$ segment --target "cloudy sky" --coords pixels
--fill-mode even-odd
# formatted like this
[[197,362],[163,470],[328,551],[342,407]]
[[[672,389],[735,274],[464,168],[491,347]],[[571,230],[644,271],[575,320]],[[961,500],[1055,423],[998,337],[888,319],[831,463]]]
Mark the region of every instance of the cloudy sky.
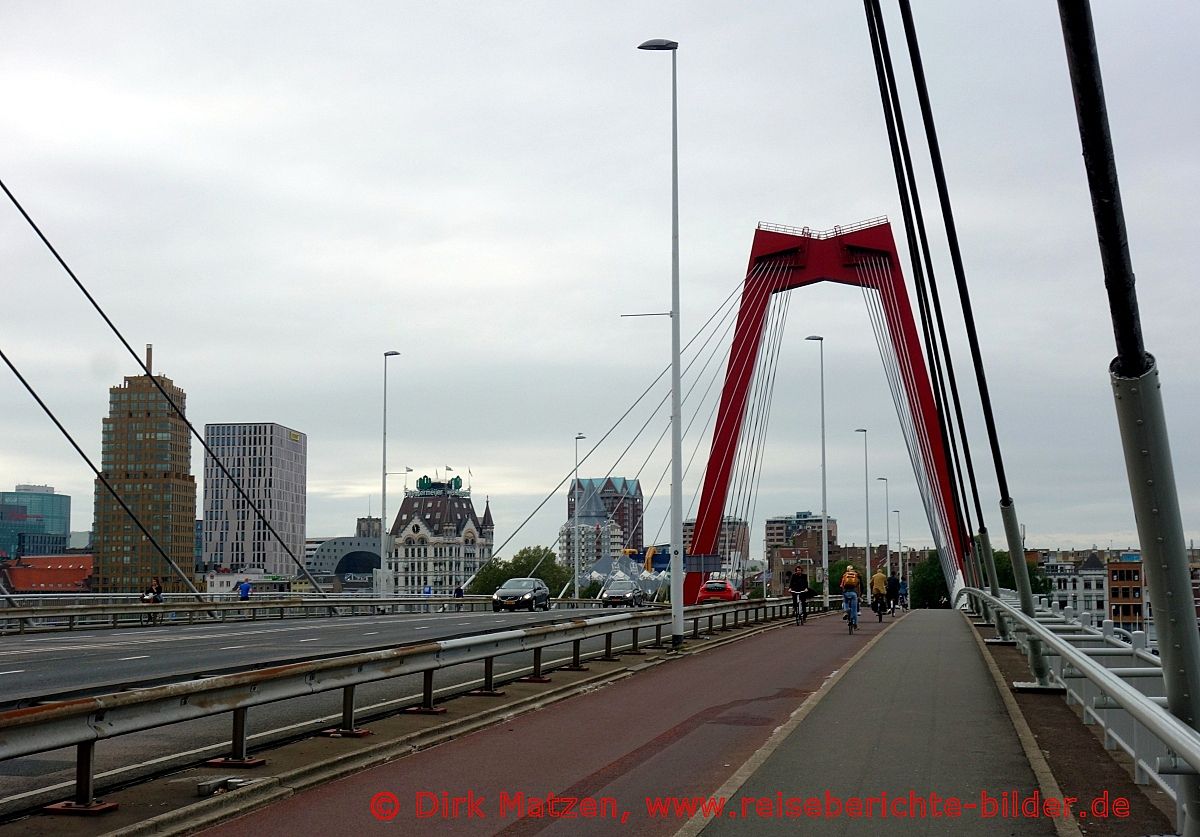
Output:
[[[0,56],[0,174],[135,347],[155,344],[155,370],[185,388],[192,422],[276,421],[308,434],[308,535],[350,534],[356,517],[379,512],[383,351],[401,351],[389,367],[389,470],[469,472],[478,508],[487,496],[504,541],[573,467],[575,433],[585,432],[583,476],[641,476],[648,496],[668,460],[651,442],[624,425],[592,453],[590,449],[669,361],[669,320],[619,315],[670,309],[670,56],[634,49],[648,37],[679,40],[682,319],[685,340],[742,281],[755,224],[766,221],[821,229],[887,214],[903,235],[861,3],[673,2],[66,2],[3,0],[0,14],[6,45]],[[914,1],[1009,483],[1031,547],[1135,546],[1136,536],[1106,370],[1114,349],[1055,5]],[[1200,534],[1198,285],[1190,247],[1200,213],[1198,4],[1096,1],[1094,11],[1147,346],[1159,359],[1187,536]],[[864,539],[862,438],[853,428],[869,427],[870,476],[887,476],[904,543],[931,542],[860,292],[819,285],[791,299],[756,509],[755,543],[764,517],[820,508],[820,440],[815,332],[825,336],[829,508],[846,543]],[[108,388],[138,369],[8,203],[0,207],[0,345],[97,462]],[[6,369],[0,377],[0,486],[46,482],[73,496],[73,529],[91,528],[92,474]],[[950,318],[988,526],[999,533],[996,487],[959,317]],[[560,491],[508,547],[553,542],[566,510]],[[648,511],[647,533],[658,533],[667,512],[666,482]],[[884,534],[884,498],[872,479],[872,541]],[[701,416],[684,449],[703,448],[708,405],[685,405]],[[950,310],[958,310],[947,260],[939,250],[939,275]],[[684,479],[689,502],[702,475],[702,454]],[[895,5],[885,2],[893,44],[903,40]],[[392,513],[405,483],[395,476],[388,488]],[[931,178],[921,169],[926,206],[936,204]]]

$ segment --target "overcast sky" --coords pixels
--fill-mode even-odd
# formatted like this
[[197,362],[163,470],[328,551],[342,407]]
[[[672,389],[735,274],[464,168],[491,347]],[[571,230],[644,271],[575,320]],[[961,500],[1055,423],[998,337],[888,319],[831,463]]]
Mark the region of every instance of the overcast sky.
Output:
[[[0,2],[0,174],[136,349],[154,343],[155,370],[185,389],[192,422],[278,422],[308,434],[308,535],[350,535],[356,517],[379,512],[383,351],[401,351],[389,367],[389,469],[431,475],[448,465],[471,483],[478,510],[488,496],[502,541],[572,469],[577,431],[598,440],[669,361],[669,320],[618,315],[670,309],[670,55],[635,50],[645,38],[678,40],[682,318],[685,341],[742,281],[755,224],[764,221],[821,229],[887,214],[904,240],[861,3],[675,2],[59,2]],[[913,2],[1011,491],[1032,548],[1137,545],[1107,370],[1114,347],[1055,3]],[[1187,536],[1200,534],[1198,281],[1191,246],[1200,212],[1199,4],[1098,1],[1094,12],[1147,348],[1158,357]],[[820,508],[820,433],[815,333],[825,335],[828,507],[846,543],[864,540],[863,441],[853,428],[869,428],[870,477],[887,476],[905,544],[932,543],[860,292],[821,285],[792,295],[751,538],[758,551],[764,517]],[[9,203],[0,207],[0,345],[97,463],[108,388],[139,371]],[[0,377],[0,488],[44,482],[73,497],[73,529],[92,527],[92,474],[6,369]],[[648,498],[670,455],[644,439],[618,461],[636,428],[622,428],[581,467],[581,476],[641,476]],[[998,494],[959,316],[950,319],[987,524],[999,534]],[[553,542],[566,510],[560,491],[506,549]],[[668,510],[666,482],[648,510],[647,539],[656,539]],[[871,479],[872,541],[884,535],[883,485]],[[959,310],[948,259],[938,251],[939,278],[948,309]],[[709,406],[685,405],[701,414],[684,450],[700,445]],[[885,0],[890,35],[901,62],[899,13]],[[688,504],[702,475],[703,453],[684,477]],[[395,476],[388,486],[391,517],[405,484]],[[921,168],[925,206],[937,204],[931,180]],[[910,94],[908,124],[920,121]]]

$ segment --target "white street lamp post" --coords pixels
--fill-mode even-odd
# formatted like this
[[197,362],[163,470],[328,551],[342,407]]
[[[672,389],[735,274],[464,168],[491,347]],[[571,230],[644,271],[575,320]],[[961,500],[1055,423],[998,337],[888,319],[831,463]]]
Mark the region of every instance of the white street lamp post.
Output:
[[889,576],[891,563],[890,556],[890,514],[887,513],[890,508],[890,502],[888,477],[880,477],[876,479],[885,483],[885,516],[886,530],[885,563]]
[[400,355],[398,351],[391,350],[383,352],[383,399],[382,422],[382,474],[381,497],[381,513],[380,550],[381,570],[384,574],[391,572],[393,576],[393,584],[392,589],[395,593],[395,573],[392,567],[387,548],[387,516],[386,512],[387,482],[387,399],[388,359]]
[[682,432],[681,428],[680,345],[679,234],[677,65],[678,42],[663,39],[652,39],[639,45],[640,50],[671,51],[672,59],[672,293],[672,434],[671,540],[670,574],[671,578],[672,648],[682,647],[684,629],[683,606],[683,578],[684,574],[682,502]]
[[[897,518],[897,558],[900,568],[900,575],[902,578],[904,571],[904,565],[900,527],[900,510],[893,510],[893,512]],[[889,577],[890,575],[890,568],[889,566]]]
[[864,480],[865,524],[866,528],[865,539],[865,567],[869,568],[871,561],[871,544],[869,532],[869,472],[867,438],[867,429],[863,428],[859,428],[854,431],[863,434],[864,448]]
[[823,576],[823,595],[825,610],[830,608],[830,593],[828,553],[827,491],[825,414],[824,385],[823,336],[817,335],[809,335],[806,340],[818,342],[820,349],[820,403],[821,425],[821,470],[822,492],[822,531],[821,544]]
[[575,462],[573,492],[572,519],[572,531],[574,578],[574,595],[575,599],[580,599],[580,535],[578,526],[579,480],[578,466],[579,462],[578,449],[579,440],[587,439],[585,435],[578,432],[575,436]]

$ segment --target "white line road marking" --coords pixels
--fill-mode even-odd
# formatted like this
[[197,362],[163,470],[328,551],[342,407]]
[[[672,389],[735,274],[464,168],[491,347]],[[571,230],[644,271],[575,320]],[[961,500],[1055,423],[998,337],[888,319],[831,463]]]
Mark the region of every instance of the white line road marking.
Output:
[[23,673],[26,670],[16,670],[0,671],[0,675]]
[[123,658],[119,658],[119,661],[128,661],[132,660],[145,659],[151,655],[139,655],[137,656],[132,656]]
[[414,630],[424,630],[429,628],[429,626],[414,626]]
[[373,631],[371,632],[366,632],[362,635],[366,636],[375,635],[379,633],[378,631]]
[[239,649],[247,647],[246,645],[236,645],[230,646],[223,647],[217,650],[230,650]]
[[297,640],[300,642],[307,642],[316,641],[321,638],[305,638],[307,639],[303,639]]

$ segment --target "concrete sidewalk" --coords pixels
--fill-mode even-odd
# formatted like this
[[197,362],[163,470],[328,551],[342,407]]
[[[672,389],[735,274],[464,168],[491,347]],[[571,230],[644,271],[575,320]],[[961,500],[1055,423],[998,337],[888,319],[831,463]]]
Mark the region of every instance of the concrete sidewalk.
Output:
[[[754,834],[903,835],[1054,835],[1057,828],[1047,817],[1032,818],[997,807],[1014,796],[1026,801],[1039,785],[969,624],[957,610],[915,611],[898,622],[787,723],[713,796],[728,799],[720,815],[696,816],[678,834],[711,837]],[[1047,771],[1040,795],[1058,791]],[[960,800],[959,809],[948,798]]]

